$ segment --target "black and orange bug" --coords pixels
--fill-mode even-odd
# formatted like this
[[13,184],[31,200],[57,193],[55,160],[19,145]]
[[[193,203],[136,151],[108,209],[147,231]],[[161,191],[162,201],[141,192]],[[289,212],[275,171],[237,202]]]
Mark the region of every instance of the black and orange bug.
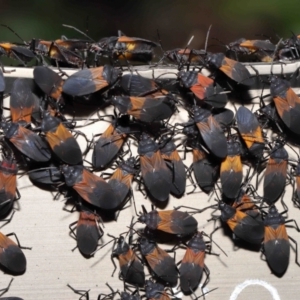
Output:
[[23,42],[24,46],[20,46],[19,44],[16,44],[4,42],[0,43],[0,55],[6,55],[11,58],[15,59],[22,63],[24,66],[34,58],[36,57],[34,52],[27,46],[29,46],[13,29],[8,26],[4,24],[1,24],[1,26],[5,27],[13,33]]
[[20,152],[29,158],[37,162],[46,162],[50,160],[51,156],[51,152],[45,140],[40,136],[26,128],[25,128],[17,123],[13,122],[9,123],[5,122],[0,122],[2,128],[5,136]]
[[37,169],[33,169],[27,172],[28,175],[30,180],[36,185],[41,186],[44,188],[54,187],[56,185],[60,184],[63,180],[61,170],[56,165],[52,164],[50,164],[50,166],[46,168]]
[[236,116],[238,131],[247,147],[249,152],[253,156],[258,157],[262,156],[265,145],[262,129],[258,120],[254,114],[247,108],[242,106],[237,110]]
[[203,273],[204,271],[206,275],[206,279],[202,286],[202,290],[209,281],[209,276],[210,272],[204,262],[205,256],[206,251],[209,246],[206,243],[203,238],[204,232],[198,232],[188,241],[187,246],[185,254],[181,262],[179,269],[180,286],[183,293],[187,294],[191,294],[199,285]]
[[248,40],[244,38],[241,38],[237,40],[226,45],[227,50],[226,52],[226,56],[230,58],[234,58],[232,54],[236,54],[235,55],[236,60],[238,58],[238,54],[243,55],[242,58],[247,59],[252,54],[254,54],[257,58],[258,56],[259,61],[266,62],[271,62],[273,59],[271,55],[272,54],[273,54],[276,46],[269,41],[271,40]]
[[123,75],[120,81],[120,85],[125,94],[131,96],[135,96],[139,97],[143,96],[152,97],[154,98],[158,96],[161,96],[168,93],[167,91],[160,88],[158,83],[155,80],[144,77],[140,75],[132,74],[126,74],[124,75]]
[[[58,39],[54,41],[54,44],[56,44],[56,46],[60,47],[63,52],[66,48],[69,51],[71,51],[71,53],[71,54],[75,53],[77,54],[83,51],[85,51],[89,49],[91,42],[90,40],[74,39],[69,39],[65,36],[61,36],[61,39]],[[69,58],[68,61],[69,62],[70,62]],[[66,53],[70,53],[70,52],[68,52]]]
[[227,156],[228,152],[227,149],[227,145],[226,138],[222,129],[219,123],[215,119],[209,110],[201,108],[197,106],[193,106],[193,117],[196,124],[199,130],[205,144],[210,152],[218,158],[223,159]]
[[77,242],[77,246],[73,249],[74,251],[77,247],[81,253],[86,257],[90,257],[96,252],[99,245],[99,241],[103,235],[103,231],[99,225],[100,217],[96,214],[89,210],[90,209],[85,208],[82,203],[80,206],[80,212],[78,221],[76,221],[70,224],[69,227],[72,235]]
[[178,74],[179,81],[185,88],[190,90],[196,97],[196,98],[200,100],[199,104],[204,102],[214,107],[218,108],[222,108],[226,105],[228,100],[226,95],[221,87],[211,78],[203,75],[198,72],[194,71],[180,71]]
[[141,136],[140,141],[138,147],[138,153],[140,156],[140,162],[142,177],[147,191],[154,199],[162,202],[167,200],[169,196],[171,188],[172,180],[172,175],[170,170],[167,166],[162,156],[157,143],[147,134],[143,133]]
[[193,155],[193,162],[191,166],[197,183],[201,190],[208,194],[213,190],[214,186],[217,181],[219,177],[220,171],[220,163],[216,162],[214,158],[203,150],[200,143],[196,141],[189,145],[192,149]]
[[[290,245],[289,238],[297,245],[295,240],[288,236],[285,224],[290,221],[294,221],[298,232],[300,231],[298,225],[294,220],[290,220],[286,221],[284,217],[283,218],[283,213],[279,213],[275,206],[271,205],[268,212],[264,220],[265,231],[263,245],[263,252],[266,258],[268,264],[270,268],[275,275],[280,277],[284,274],[287,269],[289,263],[290,251]],[[296,262],[299,266],[299,264],[296,256]],[[297,252],[297,246],[296,249]]]
[[288,152],[284,148],[282,144],[276,143],[274,147],[271,151],[264,176],[264,181],[263,185],[264,193],[263,200],[269,205],[273,204],[277,201],[284,191],[286,183],[287,174],[288,158]]
[[241,39],[237,41],[239,41],[239,45],[240,47],[248,49],[250,52],[254,52],[259,50],[270,51],[273,53],[276,47],[270,40],[251,40]]
[[12,157],[10,158],[3,158],[0,164],[0,218],[5,216],[12,210],[14,200],[16,200],[16,193],[19,199],[21,197],[17,191],[17,181],[16,177],[18,169],[16,162]]
[[34,106],[34,99],[30,88],[26,79],[20,78],[15,80],[11,89],[10,102],[10,106],[11,116],[12,122],[22,122],[26,124],[31,124],[31,116]]
[[72,96],[84,96],[106,88],[111,87],[117,82],[121,74],[120,70],[116,69],[109,65],[105,65],[100,67],[80,70],[68,77],[68,78],[63,85],[62,90],[65,93]]
[[244,38],[240,38],[226,45],[223,42],[219,41],[220,42],[225,46],[227,50],[226,50],[225,54],[227,58],[238,60],[239,56],[238,54],[243,55],[248,55],[250,54],[250,50],[244,47],[241,47],[240,44],[247,40]]
[[238,238],[252,244],[260,244],[264,236],[264,226],[262,222],[240,210],[237,209],[229,205],[224,202],[220,202],[218,206],[221,211],[220,219],[224,222],[229,226],[233,233],[235,238]]
[[175,101],[172,95],[168,94],[168,95],[156,97],[155,98],[149,97],[140,97],[118,96],[114,96],[111,100],[111,104],[117,108],[121,114],[127,114],[132,116],[138,120],[149,123],[157,121],[161,121],[170,118],[173,114],[175,110]]
[[166,162],[171,171],[172,175],[172,182],[170,192],[177,197],[181,197],[184,194],[186,185],[186,174],[185,167],[180,156],[172,139],[166,135],[163,135],[160,141],[159,145],[162,157]]
[[152,272],[158,280],[172,287],[176,286],[178,279],[178,271],[174,260],[166,251],[162,249],[153,241],[144,237],[139,237],[139,245],[141,253],[147,262],[151,270],[151,274]]
[[[195,124],[190,125],[192,126],[185,126],[183,129],[183,134],[187,135],[186,143],[185,141],[186,146],[192,148],[193,158],[193,164],[189,167],[188,172],[189,174],[193,169],[194,176],[198,185],[201,189],[203,191],[208,194],[213,190],[215,184],[219,177],[219,173],[220,165],[212,155],[204,151],[199,140],[199,132]],[[193,122],[191,119],[188,123],[189,124]],[[192,193],[195,189],[195,185],[194,184],[194,190],[188,193]]]
[[92,164],[95,169],[103,169],[107,167],[118,154],[127,138],[127,134],[131,131],[129,125],[129,116],[125,115],[114,119],[95,144],[94,149],[92,155]]
[[[21,274],[25,272],[26,268],[26,258],[22,250],[20,249],[32,249],[30,248],[21,246],[15,233],[12,233],[5,235],[0,232],[0,264],[6,272],[17,275],[17,274]],[[10,239],[11,238],[8,237],[12,235],[16,237],[17,243]]]
[[254,53],[259,59],[260,61],[265,62],[272,62],[273,60],[272,54],[274,53],[276,46],[268,40],[245,40],[240,43],[240,47],[248,49],[250,53]]
[[51,69],[47,67],[43,66],[38,66],[34,68],[33,73],[34,80],[35,82],[38,86],[47,96],[51,97],[57,101],[59,101],[62,95],[62,87],[64,83],[64,81],[60,75]]
[[153,57],[153,50],[158,44],[149,40],[144,39],[135,37],[130,37],[126,36],[121,32],[119,32],[119,37],[114,37],[102,38],[97,44],[97,46],[95,46],[95,50],[98,50],[96,55],[100,55],[107,56],[114,60],[122,60],[142,62],[150,62]]
[[164,290],[164,285],[157,282],[155,282],[151,280],[146,280],[145,286],[146,298],[149,300],[169,300],[171,299],[169,295]]
[[251,74],[245,66],[239,62],[232,59],[226,57],[225,54],[221,53],[207,53],[205,60],[207,63],[209,68],[217,70],[219,70],[225,74],[227,76],[237,83],[240,84],[248,86],[253,86],[254,82],[253,78],[251,78]]
[[272,75],[270,79],[270,92],[276,107],[277,112],[284,123],[291,131],[297,134],[300,134],[300,129],[298,125],[298,121],[300,117],[300,99],[292,88],[290,82],[286,80],[273,75]]
[[66,66],[75,66],[79,67],[83,66],[84,58],[77,52],[80,51],[87,50],[88,47],[85,41],[75,40],[62,39],[58,39],[54,41],[50,41],[38,39],[38,40],[33,39],[30,43],[30,47],[32,51],[38,55],[48,57],[55,65]]
[[22,63],[25,67],[27,65],[25,64],[31,61],[36,57],[34,53],[29,49],[23,46],[6,42],[2,42],[1,44],[0,42],[0,55],[6,55],[7,57],[15,59]]
[[258,221],[262,222],[262,218],[257,206],[253,201],[250,196],[250,195],[247,194],[247,190],[243,187],[242,187],[238,196],[234,201],[232,204],[232,207],[245,213]]
[[67,129],[59,119],[55,117],[51,116],[50,112],[44,111],[41,127],[41,130],[45,133],[46,139],[55,155],[63,162],[71,165],[80,164],[82,161],[82,155],[81,150],[78,143],[74,137]]
[[9,289],[11,285],[13,280],[15,279],[13,278],[12,278],[9,283],[7,287],[2,289],[0,289],[0,294],[1,292],[0,296],[0,298],[1,296],[0,300],[23,300],[23,298],[11,296],[9,297],[1,297],[3,295],[7,292],[8,292]]
[[72,166],[64,165],[62,167],[62,172],[64,176],[66,185],[73,188],[84,200],[93,205],[100,208],[105,209],[116,209],[120,203],[114,191],[108,183],[102,178],[90,172],[81,165]]
[[114,239],[115,243],[111,256],[112,261],[114,266],[114,270],[112,274],[112,277],[116,269],[116,266],[113,258],[116,257],[118,258],[120,267],[120,279],[129,284],[140,287],[144,287],[145,283],[145,275],[143,265],[132,248],[130,246],[122,235],[118,238],[113,237],[111,234],[107,234]]
[[148,213],[143,205],[143,214],[139,216],[138,221],[145,224],[149,229],[154,230],[160,230],[172,234],[174,234],[180,237],[190,235],[195,233],[197,229],[198,224],[197,220],[186,212],[183,212],[176,209],[172,210],[168,210],[160,211],[154,210]]
[[136,160],[134,157],[130,157],[125,161],[121,162],[109,179],[108,183],[115,194],[120,204],[124,202],[129,193],[130,192],[133,179],[138,172],[139,172],[136,168]]
[[239,141],[231,139],[230,138],[227,142],[228,156],[221,162],[220,173],[222,192],[224,196],[230,199],[234,199],[238,196],[242,181],[243,175],[243,170],[241,158],[241,145]]

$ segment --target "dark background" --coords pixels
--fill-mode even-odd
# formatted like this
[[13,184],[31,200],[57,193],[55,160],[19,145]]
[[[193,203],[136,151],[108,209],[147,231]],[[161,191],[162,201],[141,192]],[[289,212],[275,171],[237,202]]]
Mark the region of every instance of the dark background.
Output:
[[[1,23],[8,25],[14,29],[26,42],[34,38],[40,38],[52,40],[57,39],[63,34],[70,38],[81,38],[80,34],[62,27],[63,23],[73,25],[84,31],[88,28],[88,34],[97,41],[102,37],[116,35],[119,28],[128,36],[134,36],[157,41],[157,28],[160,34],[162,45],[165,50],[177,47],[184,47],[192,35],[196,36],[190,46],[194,48],[203,48],[206,32],[210,24],[213,25],[209,43],[211,52],[223,49],[216,46],[221,44],[211,38],[217,38],[223,42],[228,43],[242,37],[251,39],[264,37],[259,35],[265,35],[272,38],[273,43],[278,42],[278,37],[291,37],[291,31],[300,35],[300,4],[298,0],[206,0],[151,0],[100,0],[96,1],[70,0],[50,0],[46,1],[36,0],[0,0],[0,9]],[[14,42],[19,40],[5,28],[0,28],[1,41],[7,41]]]

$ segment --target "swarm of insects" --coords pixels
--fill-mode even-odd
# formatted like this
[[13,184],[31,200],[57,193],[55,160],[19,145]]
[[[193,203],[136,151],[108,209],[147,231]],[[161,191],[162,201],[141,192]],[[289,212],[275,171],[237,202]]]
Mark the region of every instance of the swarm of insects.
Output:
[[[221,227],[228,232],[235,246],[262,252],[271,273],[280,278],[288,271],[291,249],[296,248],[296,264],[300,265],[297,258],[297,238],[289,235],[291,226],[300,231],[296,221],[288,218],[288,202],[300,208],[300,170],[298,112],[300,117],[300,100],[295,82],[299,73],[288,64],[299,58],[299,35],[273,43],[269,40],[248,40],[243,38],[228,44],[224,53],[207,52],[208,35],[203,49],[180,48],[159,53],[160,43],[142,38],[127,36],[120,31],[117,36],[102,38],[97,42],[76,28],[86,39],[68,39],[64,37],[50,41],[36,38],[22,44],[0,43],[0,52],[24,65],[35,61],[31,80],[5,75],[10,69],[5,66],[0,76],[0,87],[3,104],[1,110],[0,219],[5,221],[8,216],[14,213],[15,201],[21,198],[16,177],[26,174],[35,186],[58,193],[55,198],[62,196],[65,202],[65,210],[78,212],[78,219],[70,224],[70,236],[74,238],[74,249],[85,258],[97,256],[107,244],[113,245],[111,254],[112,268],[111,273],[123,282],[124,292],[117,291],[108,284],[111,294],[99,293],[98,299],[112,299],[118,295],[123,299],[169,299],[189,296],[195,299],[206,294],[206,288],[215,271],[206,264],[205,256],[227,255],[218,242],[215,232]],[[6,273],[23,274],[26,270],[26,259],[17,237],[17,243],[0,232],[0,266]],[[105,227],[111,215],[116,222],[122,222],[123,210],[128,212],[130,205],[133,221],[121,232],[108,232]],[[80,290],[68,285],[82,299],[89,299],[89,290]],[[142,205],[135,198],[147,198],[153,207],[150,212]],[[201,193],[198,205],[193,206],[185,199]],[[291,200],[284,196],[287,188],[293,188]],[[202,227],[213,223],[213,229],[205,232]],[[201,219],[204,211],[209,220]],[[103,131],[98,124],[106,124]],[[173,291],[177,287],[182,296]],[[209,196],[214,202],[205,201]],[[113,274],[119,268],[119,276]]]

